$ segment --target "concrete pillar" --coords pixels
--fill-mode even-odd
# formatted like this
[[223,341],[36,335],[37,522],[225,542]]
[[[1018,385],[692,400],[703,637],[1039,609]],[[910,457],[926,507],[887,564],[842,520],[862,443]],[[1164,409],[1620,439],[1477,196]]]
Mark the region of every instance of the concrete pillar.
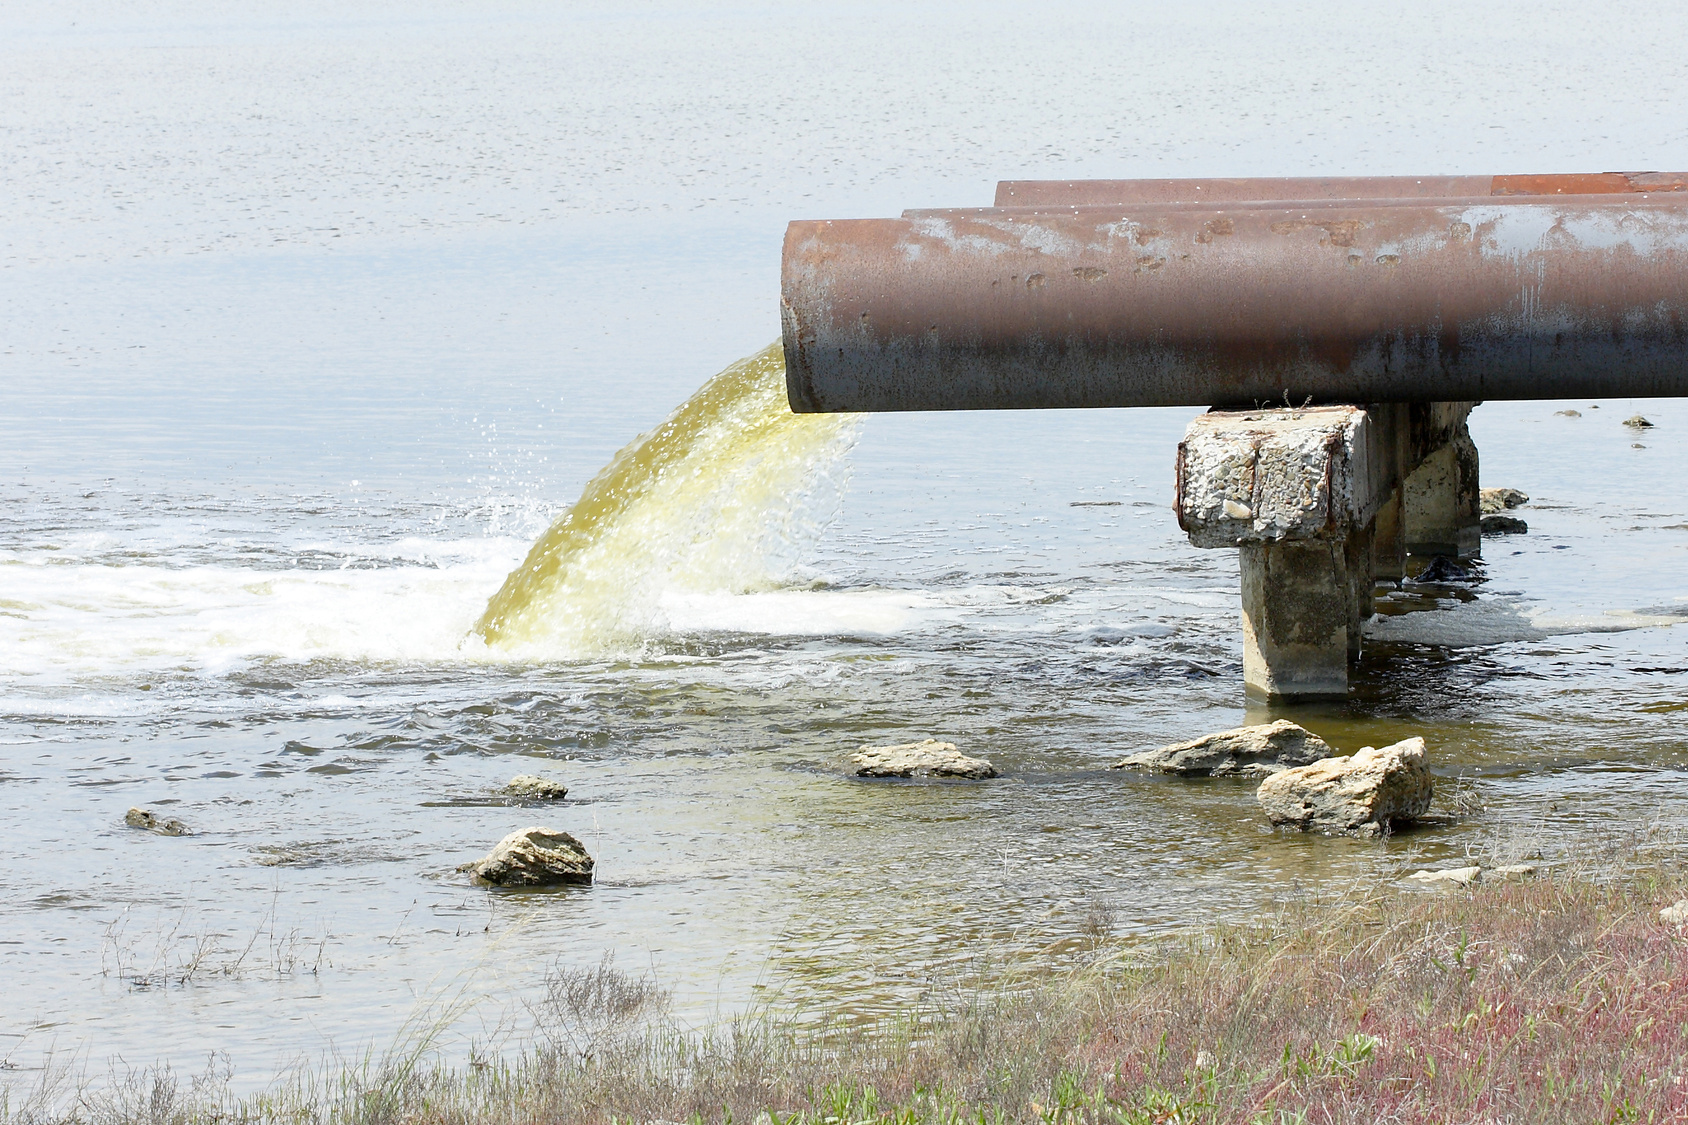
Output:
[[1373,577],[1378,581],[1393,581],[1398,583],[1405,575],[1405,559],[1406,553],[1402,522],[1402,500],[1400,488],[1396,488],[1375,515],[1371,557]]
[[1401,483],[1403,540],[1407,552],[1416,556],[1444,555],[1461,558],[1479,556],[1481,516],[1477,450],[1462,419],[1453,429],[1446,442],[1429,451],[1417,466]]
[[1178,450],[1176,507],[1181,525],[1197,547],[1236,547],[1240,552],[1245,684],[1251,694],[1269,697],[1339,696],[1347,691],[1349,662],[1359,657],[1376,576],[1399,580],[1407,551],[1470,555],[1478,550],[1477,453],[1464,424],[1472,402],[1213,411],[1192,421]]
[[1241,543],[1240,550],[1245,685],[1251,692],[1269,697],[1339,695],[1346,694],[1351,630],[1353,626],[1353,592],[1344,543],[1323,540]]
[[1344,558],[1348,589],[1347,607],[1349,615],[1348,642],[1348,654],[1351,660],[1357,660],[1361,654],[1364,624],[1373,614],[1373,595],[1375,583],[1373,564],[1375,525],[1375,519],[1371,524],[1352,530],[1346,540]]

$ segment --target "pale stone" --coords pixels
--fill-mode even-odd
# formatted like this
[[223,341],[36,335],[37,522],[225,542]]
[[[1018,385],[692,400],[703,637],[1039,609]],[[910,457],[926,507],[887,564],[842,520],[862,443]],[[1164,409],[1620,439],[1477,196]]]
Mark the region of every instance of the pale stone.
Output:
[[850,758],[858,777],[896,777],[907,778],[919,776],[983,779],[998,776],[990,761],[961,754],[955,744],[926,738],[920,742],[878,747],[865,747]]
[[1688,898],[1677,902],[1661,910],[1658,915],[1662,921],[1668,924],[1678,925],[1688,923]]
[[562,800],[568,791],[564,785],[554,780],[549,780],[533,775],[518,775],[511,778],[503,789],[503,793],[516,798],[532,800]]
[[1488,515],[1500,513],[1521,506],[1529,501],[1529,496],[1520,490],[1504,487],[1480,489],[1481,514]]
[[1286,768],[1304,765],[1330,757],[1330,748],[1321,738],[1292,722],[1281,719],[1271,723],[1237,728],[1129,756],[1112,767],[1193,776],[1266,776]]
[[1478,865],[1460,868],[1437,870],[1421,870],[1408,875],[1407,879],[1435,886],[1451,886],[1467,887],[1479,881],[1482,876],[1482,870]]
[[460,866],[457,870],[470,872],[478,881],[500,886],[533,886],[555,884],[590,884],[593,878],[594,860],[575,837],[565,832],[534,826],[513,832],[500,841],[488,855],[479,861]]
[[1312,831],[1376,834],[1399,822],[1410,821],[1426,813],[1434,790],[1423,738],[1413,737],[1383,748],[1365,747],[1350,757],[1329,759],[1275,773],[1261,784],[1256,797],[1272,823]]
[[1520,881],[1534,878],[1538,873],[1538,867],[1533,864],[1515,864],[1498,867],[1489,872],[1494,877],[1510,881]]
[[160,818],[150,811],[133,806],[126,813],[125,822],[128,826],[145,829],[159,835],[172,836],[184,836],[192,834],[191,830],[181,821],[175,818]]
[[1627,419],[1622,424],[1633,429],[1638,429],[1653,428],[1654,424],[1640,414],[1636,414]]

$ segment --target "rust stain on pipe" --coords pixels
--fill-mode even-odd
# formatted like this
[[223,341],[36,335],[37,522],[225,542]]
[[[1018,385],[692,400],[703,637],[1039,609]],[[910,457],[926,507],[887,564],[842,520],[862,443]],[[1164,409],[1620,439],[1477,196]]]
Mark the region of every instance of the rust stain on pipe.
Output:
[[1352,201],[1394,199],[1442,199],[1502,196],[1612,194],[1688,191],[1688,173],[1634,172],[1488,176],[1433,176],[1174,179],[1059,181],[1004,181],[997,184],[996,207],[1098,206],[1167,203],[1230,203],[1302,200]]
[[1688,193],[1605,193],[1210,208],[1145,204],[1044,214],[1009,211],[930,213],[909,219],[793,222],[785,242],[782,308],[790,403],[799,412],[1251,404],[1258,402],[1412,402],[1688,394]]

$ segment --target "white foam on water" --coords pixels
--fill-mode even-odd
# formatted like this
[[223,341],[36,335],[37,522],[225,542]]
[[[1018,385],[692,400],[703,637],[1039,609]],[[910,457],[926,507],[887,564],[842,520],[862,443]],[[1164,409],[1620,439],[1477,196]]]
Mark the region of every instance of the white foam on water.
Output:
[[1595,613],[1568,613],[1519,598],[1493,597],[1452,606],[1391,616],[1374,616],[1364,629],[1367,637],[1381,642],[1460,647],[1470,647],[1545,639],[1549,637],[1589,633],[1613,633],[1686,624],[1688,618],[1618,610]]
[[10,625],[0,633],[0,660],[12,676],[28,680],[155,671],[223,671],[259,660],[309,661],[330,659],[381,662],[450,662],[464,660],[464,636],[522,545],[516,540],[478,540],[435,552],[459,560],[441,565],[399,565],[329,570],[277,569],[59,561],[48,551],[0,561],[0,610]]

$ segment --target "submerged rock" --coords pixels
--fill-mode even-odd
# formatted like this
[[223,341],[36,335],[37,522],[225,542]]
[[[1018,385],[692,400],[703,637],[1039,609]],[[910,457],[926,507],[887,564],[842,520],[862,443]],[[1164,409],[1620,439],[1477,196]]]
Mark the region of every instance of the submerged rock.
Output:
[[998,774],[988,760],[962,755],[954,744],[927,738],[920,742],[878,747],[865,747],[850,758],[858,777],[947,777],[977,779],[993,778]]
[[160,818],[151,811],[137,807],[131,807],[126,813],[125,822],[128,826],[147,830],[156,834],[168,836],[182,836],[191,835],[192,831],[181,821],[175,818]]
[[1417,583],[1431,583],[1446,584],[1471,582],[1476,581],[1479,576],[1473,569],[1447,556],[1437,555],[1410,580]]
[[1422,870],[1414,872],[1406,877],[1410,880],[1438,887],[1454,886],[1467,887],[1479,881],[1484,873],[1478,865],[1458,868],[1437,870]]
[[559,782],[542,778],[534,775],[518,775],[511,778],[501,791],[506,795],[526,800],[562,800],[569,790]]
[[499,886],[534,886],[564,884],[588,884],[592,882],[595,862],[577,839],[570,834],[543,827],[533,826],[513,832],[500,841],[487,856],[478,861],[460,866],[457,870],[471,873],[477,881]]
[[1483,514],[1495,514],[1521,506],[1529,501],[1529,496],[1520,490],[1503,487],[1485,488],[1480,490],[1480,507]]
[[1483,516],[1480,522],[1481,535],[1523,534],[1528,532],[1527,522],[1517,517],[1497,514]]
[[1281,719],[1271,723],[1236,728],[1129,756],[1110,768],[1131,769],[1191,776],[1263,776],[1328,758],[1331,748],[1315,734],[1290,721]]
[[1415,820],[1428,810],[1434,789],[1422,737],[1413,737],[1383,748],[1365,747],[1350,757],[1333,758],[1279,772],[1267,778],[1258,789],[1257,799],[1273,824],[1329,833],[1378,834],[1397,823]]

